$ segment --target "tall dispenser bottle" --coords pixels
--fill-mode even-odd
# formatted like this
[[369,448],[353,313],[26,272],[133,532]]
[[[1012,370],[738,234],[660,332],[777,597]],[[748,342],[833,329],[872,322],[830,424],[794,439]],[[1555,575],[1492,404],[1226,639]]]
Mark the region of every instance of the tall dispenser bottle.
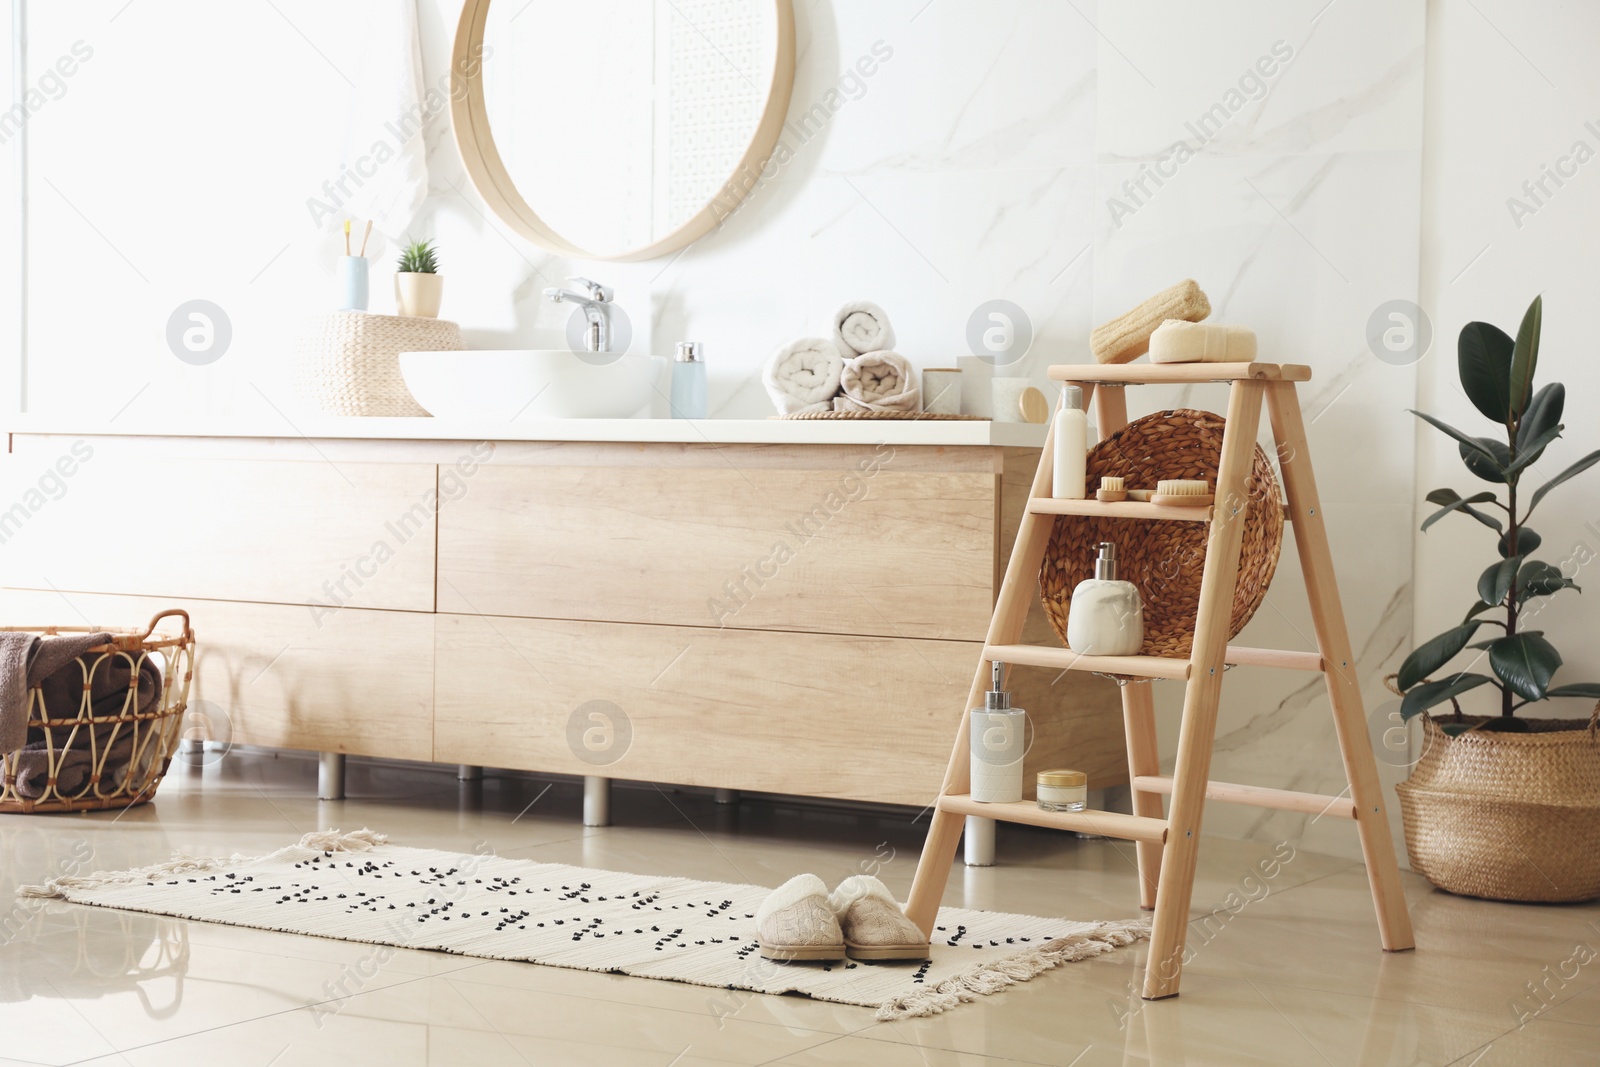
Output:
[[974,801],[990,803],[1018,802],[1023,798],[1023,760],[1026,749],[1026,711],[1012,707],[1010,693],[1002,689],[1004,664],[996,661],[992,666],[992,689],[986,693],[984,705],[970,711],[971,796]]

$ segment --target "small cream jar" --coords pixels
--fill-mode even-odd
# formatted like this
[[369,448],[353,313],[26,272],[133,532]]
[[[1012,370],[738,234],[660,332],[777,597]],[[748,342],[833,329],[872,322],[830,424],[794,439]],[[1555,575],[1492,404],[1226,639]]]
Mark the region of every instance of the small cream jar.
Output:
[[1037,805],[1041,810],[1059,812],[1078,812],[1087,808],[1087,776],[1083,771],[1056,769],[1038,772],[1036,782]]

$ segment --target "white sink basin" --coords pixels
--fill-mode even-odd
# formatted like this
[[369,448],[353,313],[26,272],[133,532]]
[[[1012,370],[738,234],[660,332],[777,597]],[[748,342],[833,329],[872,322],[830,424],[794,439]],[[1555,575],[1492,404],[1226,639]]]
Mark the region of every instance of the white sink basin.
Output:
[[666,362],[663,357],[571,352],[564,350],[494,350],[405,352],[397,357],[406,385],[419,404],[435,417],[490,420],[504,422],[545,418],[627,418],[637,413],[652,400]]

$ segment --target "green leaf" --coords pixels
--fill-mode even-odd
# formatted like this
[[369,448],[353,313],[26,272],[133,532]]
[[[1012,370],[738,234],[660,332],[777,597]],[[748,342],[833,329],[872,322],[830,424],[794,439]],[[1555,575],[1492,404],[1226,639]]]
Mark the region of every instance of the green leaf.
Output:
[[1590,468],[1600,461],[1600,449],[1584,457],[1573,464],[1539,488],[1533,495],[1529,504],[1528,513],[1532,511],[1550,490]]
[[1559,568],[1545,561],[1539,560],[1530,560],[1519,571],[1516,583],[1519,591],[1519,604],[1535,596],[1547,596],[1566,588],[1578,588],[1572,580],[1564,576]]
[[1549,689],[1546,693],[1546,697],[1581,697],[1600,700],[1600,683],[1573,683]]
[[1519,446],[1516,457],[1506,466],[1504,472],[1508,477],[1519,472],[1532,463],[1537,461],[1545,448],[1553,441],[1559,437],[1564,428],[1564,424],[1557,424],[1532,439],[1525,447]]
[[1463,461],[1471,473],[1483,480],[1499,484],[1507,483],[1505,467],[1511,462],[1510,448],[1504,443],[1490,438],[1475,438],[1475,448],[1470,448],[1464,443],[1459,450]]
[[1473,321],[1463,327],[1458,340],[1458,372],[1463,389],[1476,408],[1484,415],[1496,423],[1507,425],[1511,424],[1510,374],[1514,345],[1512,338],[1493,324]]
[[1480,601],[1474,604],[1463,618],[1463,623],[1472,619],[1477,615],[1490,610],[1498,606],[1494,604],[1487,604]]
[[1560,423],[1564,407],[1565,390],[1563,383],[1556,382],[1545,386],[1536,393],[1519,423],[1516,440],[1519,453],[1526,448],[1526,443],[1543,433],[1550,427]]
[[1400,667],[1396,684],[1402,691],[1410,689],[1446,663],[1463,649],[1474,633],[1487,620],[1474,620],[1458,626],[1441,634],[1419,646],[1409,655]]
[[1510,531],[1503,534],[1499,542],[1499,552],[1503,558],[1516,554],[1526,555],[1530,554],[1538,548],[1542,542],[1541,536],[1529,527],[1521,527],[1518,531],[1517,553],[1513,553],[1509,543]]
[[1519,567],[1524,558],[1521,554],[1500,561],[1489,566],[1480,576],[1477,587],[1480,599],[1485,605],[1496,606],[1503,602],[1510,589]]
[[1490,665],[1495,674],[1516,694],[1526,700],[1535,701],[1544,699],[1553,676],[1562,663],[1561,654],[1538,632],[1531,631],[1500,638],[1489,649]]
[[1414,687],[1404,696],[1400,713],[1403,720],[1408,720],[1423,711],[1460,694],[1485,684],[1493,684],[1492,679],[1483,675],[1471,673],[1461,673],[1444,680],[1426,683]]
[[1490,461],[1497,461],[1496,455],[1481,443],[1484,439],[1475,438],[1449,425],[1434,417],[1412,409],[1407,409],[1412,413],[1459,442],[1464,449],[1470,449],[1482,454],[1483,459]]
[[[1436,512],[1423,522],[1421,528],[1424,532],[1442,518],[1456,511],[1463,511],[1497,530],[1501,529],[1500,522],[1474,509],[1469,505],[1497,500],[1494,492],[1484,491],[1467,498],[1462,498],[1452,490],[1436,490],[1427,497],[1430,502],[1447,504],[1442,509]],[[1444,494],[1448,494],[1453,500],[1438,499]]]
[[1542,319],[1542,296],[1536,296],[1526,311],[1518,332],[1514,347],[1509,374],[1510,421],[1520,420],[1528,406],[1537,365]]

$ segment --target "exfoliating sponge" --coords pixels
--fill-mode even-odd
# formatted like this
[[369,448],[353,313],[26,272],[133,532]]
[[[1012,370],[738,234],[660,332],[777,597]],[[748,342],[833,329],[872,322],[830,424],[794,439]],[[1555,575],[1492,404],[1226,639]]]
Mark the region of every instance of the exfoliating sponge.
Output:
[[1190,363],[1249,362],[1255,358],[1257,350],[1256,337],[1252,329],[1241,326],[1168,320],[1154,331],[1148,343],[1150,362],[1161,364]]
[[1091,332],[1090,345],[1097,362],[1110,364],[1130,362],[1147,352],[1152,334],[1166,320],[1175,319],[1196,323],[1210,315],[1211,307],[1205,294],[1194,280],[1186,279],[1148,299],[1129,312],[1097,327]]

